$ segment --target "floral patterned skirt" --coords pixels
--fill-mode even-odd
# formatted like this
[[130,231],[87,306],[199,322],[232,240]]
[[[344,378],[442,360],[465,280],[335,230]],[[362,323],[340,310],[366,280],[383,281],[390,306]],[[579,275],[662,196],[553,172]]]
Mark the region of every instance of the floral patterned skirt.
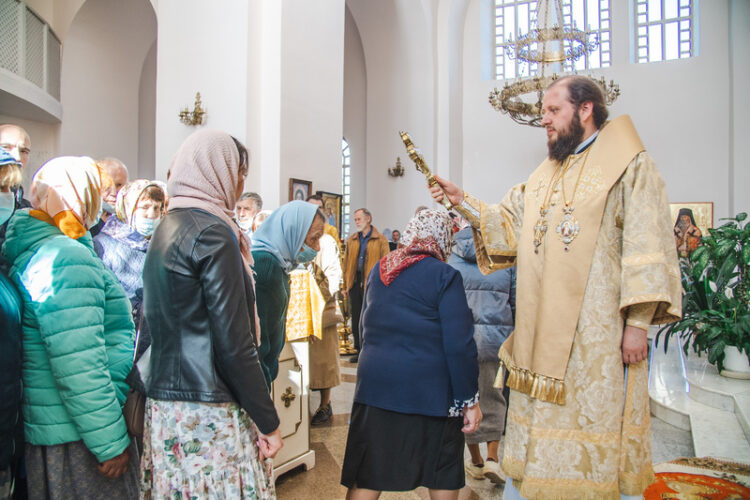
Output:
[[144,433],[144,448],[141,464],[143,499],[190,499],[201,498],[224,499],[274,499],[276,495],[272,471],[272,459],[260,460],[257,442],[258,430],[245,411],[235,403],[210,403],[154,400],[149,398],[146,403],[146,415]]

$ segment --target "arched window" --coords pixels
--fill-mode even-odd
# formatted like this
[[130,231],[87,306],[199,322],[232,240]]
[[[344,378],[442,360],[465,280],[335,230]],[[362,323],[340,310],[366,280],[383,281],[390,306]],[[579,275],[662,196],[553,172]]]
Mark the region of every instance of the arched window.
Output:
[[350,215],[351,176],[351,157],[349,144],[344,137],[342,140],[342,191],[343,195],[342,206],[342,214],[343,218],[342,225],[342,238],[345,239],[349,237]]

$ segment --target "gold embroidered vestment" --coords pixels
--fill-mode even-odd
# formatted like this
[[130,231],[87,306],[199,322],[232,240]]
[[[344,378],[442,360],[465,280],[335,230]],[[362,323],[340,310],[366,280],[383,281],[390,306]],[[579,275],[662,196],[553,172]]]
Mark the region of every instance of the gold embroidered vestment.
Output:
[[567,192],[572,193],[574,180],[582,173],[574,213],[580,224],[580,232],[566,250],[555,228],[563,218],[561,190],[551,186],[553,203],[547,221],[549,227],[536,254],[534,250],[534,226],[556,164],[545,160],[526,182],[513,188],[499,205],[487,205],[467,194],[466,201],[481,214],[478,219],[465,209],[458,209],[472,222],[479,266],[486,273],[518,263],[516,329],[500,351],[500,359],[509,371],[510,396],[503,468],[526,498],[619,498],[620,493],[639,495],[652,480],[647,361],[629,367],[626,384],[621,349],[624,320],[646,312],[645,324],[674,321],[681,315],[681,286],[666,193],[662,179],[626,115],[605,124],[592,146],[584,172],[578,170],[584,165],[574,157],[563,181]]

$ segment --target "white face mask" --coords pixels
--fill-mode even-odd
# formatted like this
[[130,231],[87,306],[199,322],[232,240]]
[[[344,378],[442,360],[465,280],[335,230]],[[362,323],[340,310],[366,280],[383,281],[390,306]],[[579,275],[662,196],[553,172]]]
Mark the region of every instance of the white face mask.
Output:
[[248,231],[251,227],[253,218],[249,218],[243,221],[238,220],[238,224],[239,226],[242,230],[244,232]]
[[136,216],[134,223],[134,228],[137,232],[145,237],[150,237],[158,225],[160,218],[152,219],[144,217]]
[[5,224],[12,215],[15,209],[15,196],[13,192],[0,192],[0,225]]

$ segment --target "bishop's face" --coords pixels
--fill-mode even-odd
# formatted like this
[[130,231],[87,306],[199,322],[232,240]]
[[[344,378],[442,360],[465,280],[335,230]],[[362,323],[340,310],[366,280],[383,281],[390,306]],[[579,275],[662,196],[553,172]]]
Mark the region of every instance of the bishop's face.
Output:
[[584,130],[578,115],[578,108],[570,102],[568,90],[566,85],[559,84],[550,88],[544,95],[542,108],[543,116],[541,124],[545,127],[548,139],[548,154],[551,159],[561,162],[569,155],[573,153],[583,138]]

